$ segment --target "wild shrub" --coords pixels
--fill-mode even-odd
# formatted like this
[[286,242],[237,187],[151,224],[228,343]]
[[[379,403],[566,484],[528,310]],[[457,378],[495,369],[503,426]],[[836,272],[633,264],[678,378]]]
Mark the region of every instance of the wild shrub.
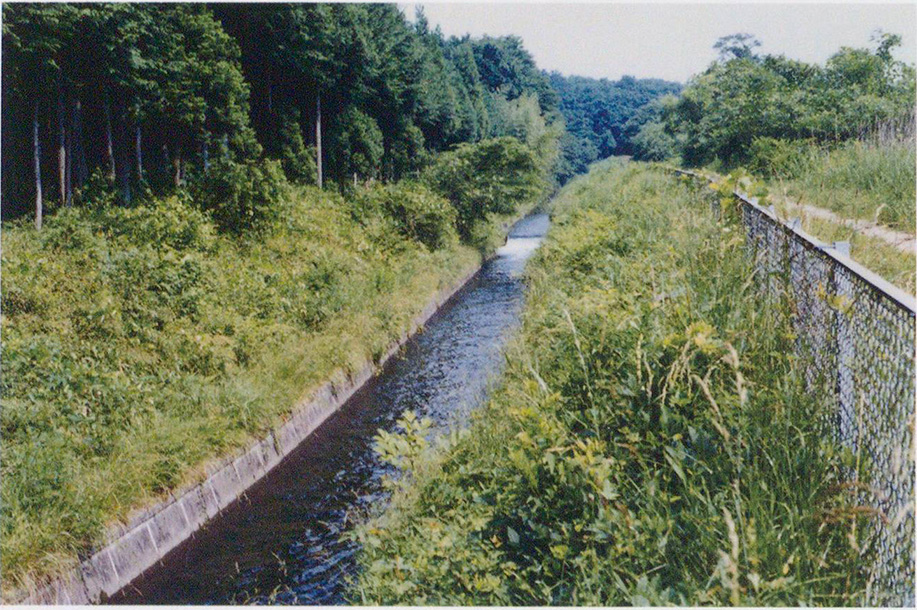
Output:
[[[676,181],[652,170],[617,168],[604,164],[570,184],[554,204],[552,229],[529,270],[530,285],[521,335],[509,348],[507,375],[467,432],[442,441],[437,451],[418,460],[413,442],[404,443],[410,478],[395,494],[390,508],[354,532],[362,547],[362,571],[351,593],[352,600],[367,604],[492,605],[797,605],[862,603],[870,549],[862,544],[867,517],[843,479],[858,462],[826,437],[817,394],[806,391],[791,351],[793,340],[782,305],[762,308],[738,230],[713,221],[707,203]],[[386,459],[396,464],[398,443],[386,438]]]
[[803,140],[787,140],[765,137],[758,137],[753,140],[750,150],[749,169],[761,175],[768,177],[794,177],[805,170],[807,158],[807,148],[812,144]]
[[362,191],[357,196],[364,211],[377,210],[393,220],[398,231],[407,238],[415,240],[432,250],[438,249],[449,243],[455,234],[456,212],[451,203],[422,184],[403,181],[390,185],[375,185]]
[[461,235],[466,238],[470,235],[474,224],[483,220],[490,214],[510,214],[522,203],[536,198],[544,189],[543,178],[536,153],[530,148],[513,137],[502,137],[471,144],[461,144],[455,150],[440,155],[425,174],[424,180],[434,190],[452,203],[457,213],[457,227]]
[[221,230],[237,234],[266,231],[275,225],[284,214],[288,200],[286,179],[279,163],[271,160],[240,163],[226,158],[213,164],[203,177],[193,183],[192,194],[195,203],[210,213]]

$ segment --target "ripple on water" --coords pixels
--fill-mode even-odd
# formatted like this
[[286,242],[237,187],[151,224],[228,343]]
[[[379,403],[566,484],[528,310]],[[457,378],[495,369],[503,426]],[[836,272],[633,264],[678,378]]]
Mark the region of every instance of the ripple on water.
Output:
[[356,518],[382,506],[386,499],[380,480],[390,469],[374,455],[371,442],[378,429],[394,430],[397,419],[408,408],[433,420],[439,429],[464,424],[470,411],[485,399],[489,381],[501,371],[501,348],[518,322],[524,295],[522,276],[526,260],[535,252],[550,224],[546,214],[535,214],[519,221],[513,228],[506,243],[475,277],[382,372],[316,431],[280,465],[191,540],[182,545],[110,602],[153,604],[215,604],[239,602],[305,604],[342,604],[344,588],[356,565],[356,546],[339,538]]

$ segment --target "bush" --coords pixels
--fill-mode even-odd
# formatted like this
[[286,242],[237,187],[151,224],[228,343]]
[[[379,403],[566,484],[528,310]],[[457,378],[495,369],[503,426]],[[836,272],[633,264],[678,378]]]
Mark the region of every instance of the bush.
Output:
[[675,139],[665,131],[665,126],[660,122],[649,122],[643,126],[633,139],[634,159],[648,161],[663,161],[675,156]]
[[359,193],[360,203],[364,210],[376,209],[394,221],[399,232],[406,237],[420,242],[431,250],[439,249],[449,243],[455,234],[456,211],[449,201],[438,195],[422,184],[410,182],[402,182],[385,186],[374,186]]
[[775,302],[764,311],[749,277],[752,270],[734,226],[714,222],[706,200],[659,172],[600,165],[567,187],[554,202],[552,231],[527,268],[529,287],[519,338],[508,346],[504,378],[466,431],[443,437],[432,449],[424,447],[416,420],[404,420],[405,435],[380,435],[376,442],[381,458],[402,470],[388,509],[353,532],[363,554],[351,601],[383,605],[568,605],[572,606],[673,605],[837,605],[862,603],[870,558],[863,534],[880,525],[879,518],[860,510],[856,490],[841,483],[859,458],[837,446],[824,433],[823,404],[803,385],[804,364],[794,359],[788,307]]
[[279,162],[271,160],[241,163],[230,160],[222,160],[212,165],[207,174],[193,184],[193,199],[201,208],[210,212],[218,225],[222,230],[239,234],[248,231],[262,231],[271,227],[281,218],[287,197],[287,183]]
[[315,184],[317,180],[316,152],[314,148],[306,145],[302,136],[300,123],[296,120],[297,115],[282,122],[279,133],[280,145],[280,161],[284,172],[288,180],[297,184]]
[[462,144],[453,151],[442,154],[425,174],[425,181],[434,190],[450,201],[457,211],[457,224],[460,234],[466,238],[470,235],[473,224],[485,218],[490,213],[509,214],[515,211],[518,205],[535,197],[545,188],[544,177],[539,165],[539,159],[533,150],[513,137],[502,137],[471,144]]
[[806,140],[792,141],[767,137],[758,137],[753,140],[750,151],[750,159],[749,166],[752,171],[772,177],[794,177],[800,174],[804,167],[806,159],[806,148],[810,145]]

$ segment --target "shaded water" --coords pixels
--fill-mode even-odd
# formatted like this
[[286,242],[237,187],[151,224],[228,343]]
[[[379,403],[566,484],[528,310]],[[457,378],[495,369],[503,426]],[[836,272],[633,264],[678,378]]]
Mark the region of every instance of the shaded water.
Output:
[[502,347],[519,320],[523,298],[522,270],[548,229],[548,216],[540,213],[520,220],[513,228],[506,243],[471,282],[457,294],[397,356],[391,359],[379,376],[365,386],[266,477],[254,485],[241,500],[230,505],[206,527],[109,601],[114,603],[171,604],[280,603],[307,604],[341,604],[348,577],[354,574],[357,545],[339,539],[356,518],[386,501],[380,480],[389,469],[373,452],[373,439],[378,429],[394,430],[401,413],[410,409],[433,420],[437,426],[461,425],[471,410],[485,399],[489,381],[502,369]]

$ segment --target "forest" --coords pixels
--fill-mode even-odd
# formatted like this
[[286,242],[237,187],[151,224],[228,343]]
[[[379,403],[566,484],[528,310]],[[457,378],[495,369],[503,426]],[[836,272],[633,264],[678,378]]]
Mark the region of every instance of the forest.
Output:
[[791,150],[793,141],[822,145],[837,144],[865,136],[883,126],[906,125],[913,115],[915,100],[915,66],[895,59],[893,52],[901,43],[900,35],[878,32],[873,35],[871,48],[842,48],[821,65],[794,60],[781,55],[761,55],[755,50],[762,44],[751,34],[736,34],[721,38],[715,45],[720,57],[688,82],[679,96],[658,101],[661,107],[655,117],[643,124],[633,138],[636,157],[650,160],[660,160],[677,156],[687,165],[698,167],[716,162],[726,168],[747,164],[756,169],[773,169],[768,163],[779,163],[779,156]]
[[[820,436],[818,404],[802,385],[787,319],[774,319],[749,292],[751,272],[738,231],[704,214],[709,200],[660,169],[679,166],[760,178],[768,190],[913,237],[915,217],[915,67],[894,57],[902,38],[878,31],[865,48],[842,48],[821,65],[758,52],[758,39],[737,33],[714,42],[720,57],[684,84],[652,78],[595,79],[544,71],[517,36],[447,37],[419,11],[411,20],[394,4],[244,4],[6,4],[2,7],[2,367],[2,471],[0,527],[3,601],[14,601],[87,558],[113,526],[204,477],[209,465],[275,430],[321,383],[378,361],[431,301],[494,255],[514,221],[535,209],[551,211],[552,231],[528,268],[522,326],[506,352],[506,372],[467,429],[433,448],[410,424],[376,444],[401,474],[388,481],[393,503],[346,534],[363,546],[350,602],[431,604],[841,604],[861,601],[867,575],[853,564],[864,518],[841,487],[851,460]],[[851,239],[853,257],[912,293],[914,254],[858,235],[844,223],[804,224],[825,240]]]
[[567,131],[561,140],[562,170],[565,181],[574,175],[584,173],[592,162],[614,155],[631,155],[635,153],[634,138],[645,124],[659,121],[665,96],[677,96],[683,86],[679,84],[658,79],[638,79],[626,76],[617,81],[613,81],[575,76],[565,76],[553,71],[550,75],[550,83],[560,98],[559,106],[564,118]]
[[[549,176],[556,152],[556,141],[563,131],[555,93],[518,38],[448,39],[430,29],[422,13],[412,25],[394,5],[273,4],[250,7],[234,4],[199,5],[109,4],[43,6],[16,3],[4,8],[3,49],[7,67],[3,73],[3,218],[17,217],[28,211],[116,201],[124,205],[198,187],[204,208],[220,208],[233,199],[242,217],[222,219],[236,230],[258,221],[280,180],[298,184],[334,183],[340,189],[374,180],[391,181],[417,174],[435,154],[460,144],[502,136],[514,136],[534,150]],[[248,186],[229,176],[253,175]]]

